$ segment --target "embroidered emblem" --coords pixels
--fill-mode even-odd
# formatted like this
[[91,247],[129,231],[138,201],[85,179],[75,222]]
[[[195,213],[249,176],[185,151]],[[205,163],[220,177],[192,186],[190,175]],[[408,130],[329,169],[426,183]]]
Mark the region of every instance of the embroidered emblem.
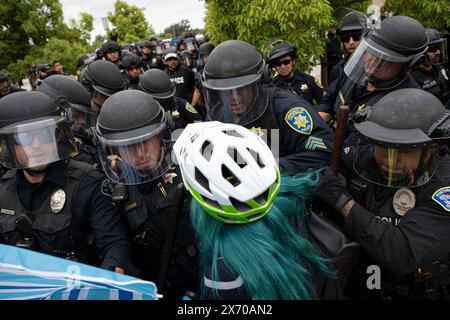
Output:
[[306,135],[310,135],[313,129],[313,121],[311,116],[304,107],[295,107],[288,111],[285,117],[285,120],[290,127],[295,131],[302,134]]

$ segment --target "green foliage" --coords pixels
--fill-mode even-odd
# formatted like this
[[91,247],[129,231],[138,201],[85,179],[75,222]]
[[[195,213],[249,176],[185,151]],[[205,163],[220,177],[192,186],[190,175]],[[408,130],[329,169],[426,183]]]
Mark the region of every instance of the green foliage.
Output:
[[116,40],[120,43],[130,43],[148,39],[150,35],[155,33],[153,29],[146,20],[142,10],[136,6],[127,4],[125,1],[117,0],[115,4],[113,13],[109,12],[107,16],[109,21],[112,23],[114,27],[111,33],[118,36]]
[[63,63],[65,71],[75,73],[78,57],[90,51],[89,46],[90,33],[93,28],[93,16],[87,13],[81,13],[79,21],[72,19],[68,25],[64,24],[61,4],[57,1],[49,0],[31,0],[23,1],[1,0],[0,5],[0,27],[3,31],[0,35],[0,70],[9,72],[14,82],[25,77],[30,66],[40,63],[51,63],[55,60],[59,60]]
[[217,0],[207,0],[206,5],[207,9],[206,28],[211,40],[215,44],[231,39],[239,39],[249,42],[266,55],[270,50],[272,42],[281,39],[289,42],[297,47],[299,57],[297,63],[298,69],[308,71],[317,64],[317,60],[325,53],[325,31],[333,24],[332,13],[333,9],[327,0],[253,0],[249,1],[239,0],[228,2]]
[[448,33],[448,28],[450,25],[450,4],[448,0],[387,0],[381,11],[387,11],[396,15],[406,15],[414,18],[423,24],[427,28],[434,28],[446,33]]
[[168,27],[164,29],[163,34],[164,37],[177,37],[183,35],[184,32],[191,30],[189,20],[184,19],[179,22],[171,25]]
[[342,7],[346,7],[351,9],[365,13],[367,12],[368,7],[372,4],[372,0],[330,0],[330,5],[335,9]]
[[57,1],[49,0],[29,0],[25,1],[9,0],[1,0],[0,5],[0,43],[0,69],[4,69],[10,64],[24,57],[33,45],[38,46],[44,45],[50,37],[58,33],[63,25],[62,10],[61,4]]

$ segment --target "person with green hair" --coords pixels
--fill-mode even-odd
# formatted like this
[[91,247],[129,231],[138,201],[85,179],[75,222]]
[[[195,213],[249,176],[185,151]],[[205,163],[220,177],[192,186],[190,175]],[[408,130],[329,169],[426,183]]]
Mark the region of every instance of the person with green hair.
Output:
[[326,298],[335,299],[343,297],[337,277],[330,260],[326,258],[317,245],[313,245],[308,239],[312,238],[307,226],[308,209],[305,201],[318,183],[319,176],[318,172],[292,176],[282,176],[271,150],[261,138],[243,126],[213,122],[189,124],[175,143],[174,148],[185,186],[192,196],[190,212],[193,225],[200,243],[200,261],[203,278],[200,288],[200,299],[247,299],[268,300],[289,299],[293,300]]

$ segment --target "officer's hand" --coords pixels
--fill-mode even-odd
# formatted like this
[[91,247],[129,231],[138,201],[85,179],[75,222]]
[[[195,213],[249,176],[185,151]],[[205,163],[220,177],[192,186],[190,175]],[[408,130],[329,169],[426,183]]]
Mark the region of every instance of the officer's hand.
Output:
[[348,201],[352,199],[350,195],[347,190],[347,183],[345,178],[341,173],[337,175],[328,167],[321,171],[320,176],[320,183],[316,189],[316,193],[317,197],[331,207],[335,208],[339,212]]

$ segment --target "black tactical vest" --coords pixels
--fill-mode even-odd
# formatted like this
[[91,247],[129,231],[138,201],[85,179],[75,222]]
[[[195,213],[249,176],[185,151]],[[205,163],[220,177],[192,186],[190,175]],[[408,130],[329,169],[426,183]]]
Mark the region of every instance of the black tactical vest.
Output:
[[[181,175],[179,170],[169,170],[169,173],[177,173],[172,182],[165,182],[163,177],[151,182],[141,185],[127,187],[128,196],[126,200],[119,204],[121,214],[126,221],[129,228],[129,235],[134,245],[135,253],[134,262],[142,273],[141,277],[153,281],[158,281],[164,246],[174,208],[177,186],[181,181]],[[189,216],[188,202],[186,199],[184,211],[181,215],[173,251],[168,277],[169,287],[184,291],[195,291],[199,282],[198,275],[198,256],[194,233]]]
[[15,184],[8,188],[8,182],[16,175],[16,170],[10,170],[1,178],[0,185],[0,233],[4,240],[7,244],[21,246],[37,251],[66,258],[75,258],[73,251],[75,250],[71,225],[72,209],[73,197],[76,191],[81,177],[93,168],[92,166],[81,162],[73,161],[69,160],[67,167],[65,168],[66,186],[62,189],[66,195],[66,199],[63,208],[58,213],[54,213],[50,205],[53,194],[47,199],[39,209],[32,211],[26,210],[21,204],[17,190],[17,186]]

